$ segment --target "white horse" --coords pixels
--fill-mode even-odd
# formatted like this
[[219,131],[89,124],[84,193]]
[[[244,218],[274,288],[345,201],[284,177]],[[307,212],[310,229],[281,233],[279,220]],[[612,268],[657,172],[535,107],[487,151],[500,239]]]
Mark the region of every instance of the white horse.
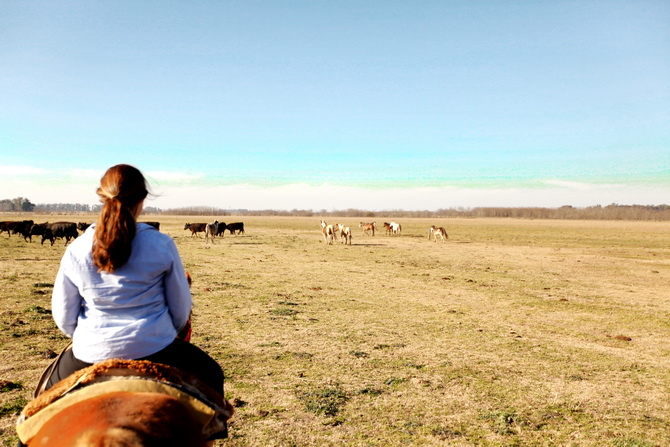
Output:
[[340,236],[341,240],[342,243],[351,245],[352,235],[351,228],[342,224],[337,224],[337,228],[340,232]]
[[395,222],[390,222],[389,224],[392,232],[393,234],[400,235],[401,229],[401,225]]
[[321,223],[322,233],[324,237],[324,243],[328,244],[332,244],[335,236],[335,230],[333,226],[334,225],[329,225],[323,220],[321,220]]
[[445,239],[448,239],[448,235],[443,227],[437,227],[433,225],[433,226],[430,227],[428,239],[430,240],[431,233],[433,235],[435,243],[436,241],[437,243],[437,237],[440,236],[442,241],[445,241]]

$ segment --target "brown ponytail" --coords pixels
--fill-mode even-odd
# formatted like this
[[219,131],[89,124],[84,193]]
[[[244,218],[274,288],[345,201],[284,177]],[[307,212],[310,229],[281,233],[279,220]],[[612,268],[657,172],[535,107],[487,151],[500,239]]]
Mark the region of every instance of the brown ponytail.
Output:
[[113,272],[127,262],[131,253],[131,245],[136,233],[136,218],[135,214],[138,207],[148,194],[146,182],[141,172],[133,166],[121,164],[109,168],[101,180],[100,187],[96,190],[103,205],[96,226],[92,253],[94,263],[100,271]]

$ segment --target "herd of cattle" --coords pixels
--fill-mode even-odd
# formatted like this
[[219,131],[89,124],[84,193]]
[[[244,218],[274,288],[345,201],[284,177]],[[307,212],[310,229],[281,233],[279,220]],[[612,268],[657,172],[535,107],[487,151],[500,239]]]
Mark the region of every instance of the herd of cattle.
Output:
[[[30,220],[24,220],[22,221],[4,221],[0,222],[0,234],[7,232],[8,236],[15,234],[21,235],[25,241],[32,241],[32,236],[41,236],[41,244],[48,240],[52,246],[56,239],[65,239],[65,246],[72,240],[78,237],[80,231],[85,231],[91,223],[79,222],[80,223],[69,222],[59,222],[49,223],[49,222],[37,224]],[[152,226],[157,229],[160,229],[160,222],[142,222]]]
[[[32,242],[32,236],[41,236],[41,244],[48,240],[53,245],[56,239],[65,239],[65,245],[78,236],[78,231],[85,231],[90,224],[82,222],[77,223],[71,222],[61,222],[36,224],[31,220],[0,222],[0,234],[7,232],[9,237],[13,234],[20,234],[27,241]],[[183,230],[191,230],[191,237],[197,237],[200,232],[204,233],[206,243],[218,236],[223,237],[227,229],[230,234],[244,234],[244,222],[225,223],[216,221],[209,223],[186,223]],[[330,225],[321,219],[321,230],[326,244],[333,244],[339,232],[341,243],[351,245],[353,236],[351,228],[341,224]],[[428,239],[432,236],[436,243],[439,236],[443,242],[448,236],[444,227],[439,227],[432,225],[429,230]],[[383,225],[387,235],[400,235],[402,229],[400,224],[393,222],[384,222]],[[375,236],[376,222],[360,222],[359,226],[365,235]],[[143,222],[156,228],[160,230],[160,222]]]
[[227,229],[230,234],[244,234],[245,232],[243,222],[236,222],[228,224],[216,220],[211,223],[186,223],[183,230],[191,230],[191,237],[197,237],[197,233],[204,232],[206,240],[211,237],[219,236],[223,237]]

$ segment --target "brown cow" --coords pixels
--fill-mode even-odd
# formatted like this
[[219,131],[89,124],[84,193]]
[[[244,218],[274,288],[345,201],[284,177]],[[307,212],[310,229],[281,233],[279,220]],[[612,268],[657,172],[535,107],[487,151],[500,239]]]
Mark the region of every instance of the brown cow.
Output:
[[192,233],[191,237],[198,237],[197,234],[199,232],[205,232],[207,223],[186,223],[184,227],[184,230],[189,229]]

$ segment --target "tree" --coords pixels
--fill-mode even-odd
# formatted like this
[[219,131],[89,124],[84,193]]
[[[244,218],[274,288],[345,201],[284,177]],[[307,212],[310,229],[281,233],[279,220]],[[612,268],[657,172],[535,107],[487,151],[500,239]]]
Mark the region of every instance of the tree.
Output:
[[29,199],[22,197],[18,197],[10,201],[13,203],[14,207],[13,211],[22,211],[29,212],[33,211],[33,210],[35,206]]

